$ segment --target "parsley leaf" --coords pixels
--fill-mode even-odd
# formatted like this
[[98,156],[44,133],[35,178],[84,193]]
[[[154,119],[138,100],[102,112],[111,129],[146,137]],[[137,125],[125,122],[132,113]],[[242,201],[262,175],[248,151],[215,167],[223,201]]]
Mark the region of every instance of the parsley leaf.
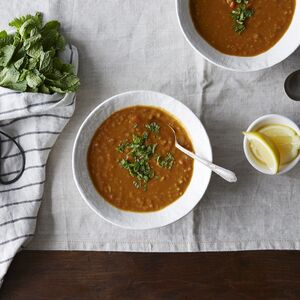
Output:
[[122,143],[115,149],[123,154],[127,148],[128,151],[125,157],[119,161],[120,166],[128,171],[131,176],[137,178],[133,183],[136,188],[140,188],[144,185],[144,190],[146,190],[148,181],[154,177],[154,172],[150,166],[149,161],[154,154],[156,146],[156,144],[146,144],[148,137],[148,133],[145,132],[143,135],[133,135],[131,142],[126,141]]
[[163,168],[171,169],[173,165],[174,161],[174,158],[172,154],[171,153],[167,153],[167,154],[164,158],[158,155],[157,158],[156,163],[157,161],[157,165]]
[[128,144],[127,142],[125,142],[121,143],[121,144],[117,146],[116,150],[121,153],[124,153]]
[[[127,170],[131,176],[135,178],[133,185],[138,189],[143,188],[146,192],[148,182],[154,178],[159,180],[160,176],[155,174],[154,170],[151,167],[150,162],[153,158],[155,164],[155,153],[157,146],[157,144],[148,143],[149,134],[159,132],[160,127],[157,123],[153,122],[144,126],[152,132],[145,132],[141,135],[133,134],[131,141],[126,140],[118,145],[115,150],[123,154],[123,158],[119,160],[119,165],[123,168]],[[173,167],[174,158],[171,153],[168,153],[165,158],[158,155],[156,159],[157,165],[163,168],[170,169]]]
[[231,11],[231,16],[233,20],[233,29],[236,33],[241,34],[246,28],[246,23],[247,19],[248,19],[254,15],[254,10],[249,8],[248,7],[249,1],[247,0],[235,0],[236,4],[237,4],[235,8]]
[[160,126],[155,122],[151,122],[153,123],[147,124],[144,126],[149,130],[154,133],[159,133],[160,129]]

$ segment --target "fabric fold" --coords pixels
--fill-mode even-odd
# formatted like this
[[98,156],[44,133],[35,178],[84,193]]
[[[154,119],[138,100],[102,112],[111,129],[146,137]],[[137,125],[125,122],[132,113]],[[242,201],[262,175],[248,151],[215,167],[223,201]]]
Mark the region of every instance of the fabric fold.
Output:
[[[23,175],[18,181],[9,185],[0,184],[0,286],[11,262],[16,254],[33,236],[35,231],[37,215],[43,196],[44,189],[46,164],[49,154],[59,135],[74,113],[76,97],[74,93],[62,95],[58,94],[51,95],[35,93],[21,93],[0,87],[0,129],[18,142],[24,150],[26,161]],[[20,171],[20,152],[10,140],[0,134],[1,142],[1,177],[9,179]],[[78,66],[78,53],[76,47],[69,45],[62,54],[62,60],[73,64],[77,74]]]

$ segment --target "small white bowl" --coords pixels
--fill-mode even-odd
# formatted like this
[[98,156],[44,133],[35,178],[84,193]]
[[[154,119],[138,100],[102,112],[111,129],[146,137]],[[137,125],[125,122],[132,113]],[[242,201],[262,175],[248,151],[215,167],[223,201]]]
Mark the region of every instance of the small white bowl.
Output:
[[[251,131],[255,131],[264,126],[274,124],[281,124],[289,127],[293,129],[300,136],[300,130],[298,126],[294,122],[288,118],[280,115],[274,114],[268,114],[270,115],[265,115],[257,119],[248,127],[247,132]],[[250,149],[248,140],[244,136],[243,146],[244,152],[249,163],[257,170],[265,174],[273,175],[269,169],[262,164],[259,164],[253,155]],[[287,164],[280,166],[279,172],[275,175],[280,175],[285,173],[289,171],[296,166],[300,159],[300,152],[294,160]]]
[[161,210],[147,213],[138,213],[121,210],[113,206],[108,202],[104,200],[96,190],[90,178],[87,166],[87,153],[89,145],[94,134],[103,121],[107,119],[114,112],[130,106],[141,105],[158,107],[167,111],[174,116],[183,124],[189,135],[196,153],[208,160],[212,162],[212,151],[209,139],[204,127],[201,122],[188,107],[171,97],[160,93],[149,91],[133,91],[117,95],[105,101],[93,110],[85,120],[79,130],[75,140],[72,159],[73,174],[76,185],[81,195],[89,207],[100,216],[104,219],[120,227],[131,229],[147,229],[161,227],[174,222],[181,218],[191,211],[199,202],[207,189],[211,175],[211,170],[196,162],[194,164],[194,169],[191,181],[187,189],[183,195],[173,203]]
[[300,44],[300,36],[299,32],[300,24],[300,1],[297,0],[294,15],[291,23],[287,31],[281,39],[271,48],[267,51],[259,55],[251,57],[246,57],[232,56],[224,54],[213,47],[202,38],[197,31],[194,26],[190,12],[189,0],[175,0],[176,2],[177,14],[180,26],[184,35],[191,46],[203,56],[207,60],[216,65],[229,70],[242,72],[255,71],[268,68],[282,61],[292,54],[297,49]]

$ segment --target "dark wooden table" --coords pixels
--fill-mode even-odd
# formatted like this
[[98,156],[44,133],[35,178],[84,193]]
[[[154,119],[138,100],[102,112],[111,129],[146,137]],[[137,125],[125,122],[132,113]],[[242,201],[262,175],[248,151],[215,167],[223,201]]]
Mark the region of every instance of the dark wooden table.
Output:
[[300,299],[300,252],[292,251],[264,251],[216,253],[153,254],[131,253],[78,252],[50,252],[24,251],[16,257],[7,275],[0,293],[0,300],[68,299],[72,300],[117,299],[126,300],[169,299],[173,300],[180,299],[273,299]]

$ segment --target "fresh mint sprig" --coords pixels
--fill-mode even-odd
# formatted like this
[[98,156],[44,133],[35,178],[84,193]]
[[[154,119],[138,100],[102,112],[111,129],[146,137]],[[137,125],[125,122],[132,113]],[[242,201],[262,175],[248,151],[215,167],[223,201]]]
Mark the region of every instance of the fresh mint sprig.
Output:
[[50,94],[57,92],[61,94],[75,92],[79,86],[79,78],[75,75],[73,65],[64,63],[60,59],[58,55],[59,51],[63,50],[65,46],[65,40],[60,31],[60,23],[57,21],[51,21],[43,25],[42,14],[38,12],[34,15],[28,15],[16,18],[9,23],[9,26],[13,27],[16,31],[10,34],[5,31],[0,31],[0,86],[23,92],[36,92]]

